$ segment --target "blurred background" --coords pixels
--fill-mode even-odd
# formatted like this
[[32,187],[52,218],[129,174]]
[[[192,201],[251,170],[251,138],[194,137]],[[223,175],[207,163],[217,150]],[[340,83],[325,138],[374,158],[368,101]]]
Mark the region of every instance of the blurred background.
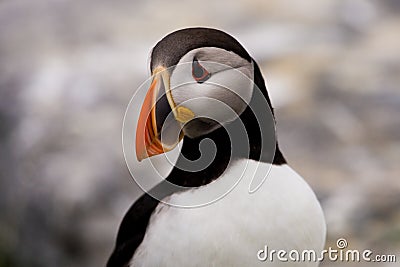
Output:
[[[338,238],[345,237],[352,249],[370,249],[377,253],[396,254],[400,260],[400,0],[364,1],[360,0],[256,1],[130,1],[2,0],[0,4],[0,266],[103,266],[112,249],[119,224],[125,212],[141,192],[130,177],[123,158],[121,138],[124,111],[135,90],[149,76],[148,59],[151,47],[167,33],[183,27],[196,26],[216,27],[233,35],[242,43],[261,66],[276,110],[278,134],[281,147],[290,164],[311,184],[322,204],[328,224],[327,246],[334,246]],[[321,266],[365,266],[365,262],[352,264],[324,262]],[[372,263],[367,266],[393,266],[397,264]]]

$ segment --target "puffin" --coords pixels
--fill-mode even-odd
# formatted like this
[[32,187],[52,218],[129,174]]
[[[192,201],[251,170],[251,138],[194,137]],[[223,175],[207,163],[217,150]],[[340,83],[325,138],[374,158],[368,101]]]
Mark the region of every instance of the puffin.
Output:
[[[163,37],[152,49],[150,58],[151,84],[141,106],[135,136],[135,152],[138,164],[167,154],[178,147],[180,151],[174,166],[167,176],[133,203],[120,224],[114,248],[107,262],[107,267],[200,266],[319,266],[318,260],[298,260],[288,258],[289,253],[313,250],[318,256],[325,246],[326,225],[322,208],[315,194],[305,180],[289,166],[280,149],[276,137],[274,112],[260,68],[256,62],[239,42],[226,32],[212,28],[196,27],[177,30]],[[278,258],[273,252],[286,251],[286,258]]]

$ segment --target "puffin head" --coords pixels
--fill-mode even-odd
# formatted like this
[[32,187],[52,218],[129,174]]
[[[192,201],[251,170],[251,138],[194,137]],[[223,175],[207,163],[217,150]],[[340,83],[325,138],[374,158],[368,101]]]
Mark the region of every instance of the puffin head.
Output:
[[204,137],[222,126],[233,121],[245,111],[253,95],[255,63],[247,52],[238,41],[226,33],[219,30],[207,28],[189,28],[176,31],[164,37],[152,50],[150,67],[152,75],[152,82],[146,96],[140,112],[136,135],[136,154],[139,161],[152,156],[172,150],[184,136],[193,139]]

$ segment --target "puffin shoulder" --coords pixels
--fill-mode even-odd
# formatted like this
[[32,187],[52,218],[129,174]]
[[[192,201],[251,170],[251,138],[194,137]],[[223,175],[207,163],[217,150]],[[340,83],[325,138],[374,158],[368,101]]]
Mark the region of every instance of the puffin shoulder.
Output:
[[159,203],[159,201],[145,193],[131,206],[125,215],[119,227],[115,248],[107,263],[107,267],[125,266],[130,260],[143,239],[150,218],[153,212]]

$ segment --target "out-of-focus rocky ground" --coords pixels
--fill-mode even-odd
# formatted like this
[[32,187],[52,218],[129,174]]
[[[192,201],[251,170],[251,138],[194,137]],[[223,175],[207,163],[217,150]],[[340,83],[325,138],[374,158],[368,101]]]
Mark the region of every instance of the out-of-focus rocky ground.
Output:
[[[134,91],[148,76],[148,56],[151,47],[165,34],[179,28],[200,25],[220,28],[237,37],[262,67],[277,114],[279,141],[288,161],[313,187],[322,203],[328,224],[328,245],[335,247],[336,238],[344,237],[348,240],[350,248],[370,249],[377,253],[397,254],[400,259],[400,0],[366,1],[357,0],[261,1],[148,1],[84,1],[16,0],[0,2],[0,266],[103,266],[112,248],[119,223],[124,213],[140,192],[129,176],[122,153],[121,130],[124,111]],[[324,262],[322,266],[344,266],[349,264]],[[395,264],[372,263],[367,266],[395,266]],[[354,263],[350,266],[364,266],[364,263]]]

